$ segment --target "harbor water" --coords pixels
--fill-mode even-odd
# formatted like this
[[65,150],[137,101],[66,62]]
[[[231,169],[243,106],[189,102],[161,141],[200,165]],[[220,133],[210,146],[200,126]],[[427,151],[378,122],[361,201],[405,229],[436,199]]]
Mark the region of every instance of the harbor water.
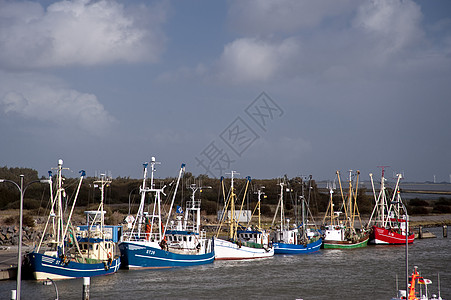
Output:
[[[270,259],[247,261],[216,261],[212,264],[195,267],[160,270],[120,271],[113,275],[91,278],[90,299],[305,299],[390,299],[396,295],[396,275],[399,289],[405,289],[405,246],[377,246],[348,250],[321,250],[315,254],[292,256],[276,256]],[[438,238],[417,240],[409,246],[409,274],[416,265],[422,276],[433,281],[427,288],[437,295],[437,273],[440,277],[441,295],[444,299],[451,299],[451,238],[443,238],[442,228],[426,228]],[[55,287],[25,279],[22,283],[22,299],[55,299]],[[82,299],[83,279],[56,281],[60,299]],[[0,286],[0,299],[10,299],[11,290],[15,288],[15,281],[1,281]]]

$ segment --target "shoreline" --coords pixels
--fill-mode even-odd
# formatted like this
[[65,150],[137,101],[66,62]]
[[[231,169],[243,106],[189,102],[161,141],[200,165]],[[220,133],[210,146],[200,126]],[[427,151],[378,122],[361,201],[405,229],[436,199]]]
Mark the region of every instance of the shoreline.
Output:
[[451,224],[451,214],[437,214],[431,215],[433,214],[429,215],[421,215],[409,216],[410,223],[410,227],[414,228],[419,226],[428,227],[441,227],[444,225],[450,226]]

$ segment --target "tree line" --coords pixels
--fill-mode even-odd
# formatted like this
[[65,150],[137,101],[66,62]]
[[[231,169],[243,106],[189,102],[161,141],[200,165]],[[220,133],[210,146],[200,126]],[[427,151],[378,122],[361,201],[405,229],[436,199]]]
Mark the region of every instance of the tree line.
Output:
[[[302,196],[309,204],[310,209],[314,215],[321,215],[326,211],[329,201],[329,192],[325,189],[318,188],[316,181],[310,177],[305,178],[301,177],[266,179],[251,179],[248,186],[247,195],[244,194],[247,178],[235,178],[234,183],[236,193],[241,201],[244,195],[246,199],[243,208],[253,210],[258,201],[256,191],[260,188],[265,194],[261,202],[261,214],[272,217],[276,209],[281,190],[280,184],[283,183],[283,192],[285,207],[288,215],[300,207]],[[196,176],[189,172],[185,172],[182,177],[175,198],[175,204],[184,208],[186,203],[191,197],[192,193],[191,186],[195,185],[202,188],[197,191],[196,198],[201,200],[201,207],[206,215],[216,215],[218,210],[224,205],[224,197],[223,193],[228,194],[230,189],[230,178],[224,178],[224,190],[221,185],[221,180],[217,178],[211,178],[204,174]],[[135,213],[139,204],[140,198],[139,189],[142,183],[142,179],[131,179],[117,176],[105,190],[105,205],[112,211],[118,211],[125,214],[129,212]],[[48,185],[35,183],[29,186],[24,196],[24,209],[40,211],[49,207],[50,189]],[[100,202],[100,193],[94,182],[99,179],[94,177],[88,177],[83,180],[76,206],[94,210]],[[18,189],[9,183],[0,183],[0,209],[18,209],[20,196]],[[38,171],[27,168],[10,168],[6,167],[0,167],[0,179],[7,179],[19,183],[20,175],[24,175],[24,185],[38,179]],[[367,214],[371,213],[374,205],[373,195],[364,188],[359,188],[358,201],[360,213]],[[170,177],[155,179],[155,185],[160,187],[166,185],[164,201],[169,204],[172,199],[177,178]],[[74,196],[78,183],[78,178],[65,178],[64,183],[67,196],[66,202],[70,203]],[[418,202],[413,201],[412,208],[413,212],[425,213],[426,209],[418,209]],[[335,209],[339,208],[341,204],[341,198],[337,192],[334,199]],[[440,208],[450,203],[446,200],[441,199]],[[146,199],[150,204],[151,198]]]

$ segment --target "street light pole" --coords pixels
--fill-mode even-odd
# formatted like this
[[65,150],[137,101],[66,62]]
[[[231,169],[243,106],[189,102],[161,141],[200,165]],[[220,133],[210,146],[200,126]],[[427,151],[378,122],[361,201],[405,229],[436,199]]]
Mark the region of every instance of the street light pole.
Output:
[[18,264],[17,269],[16,298],[18,300],[20,300],[21,290],[21,280],[22,258],[22,249],[23,229],[22,231],[23,223],[23,206],[24,194],[28,186],[29,186],[33,183],[39,182],[44,183],[51,183],[51,180],[36,180],[29,183],[24,187],[23,184],[24,176],[23,173],[20,177],[20,186],[15,182],[10,180],[4,179],[0,179],[0,183],[7,182],[14,184],[18,189],[20,193],[20,200],[19,231],[18,254],[18,258],[17,260]]
[[23,233],[22,229],[23,223],[23,200],[24,196],[23,189],[23,183],[24,175],[20,175],[20,205],[19,230],[19,234],[18,255],[18,260],[17,279],[17,283],[16,287],[17,293],[17,300],[20,300],[21,290],[21,280],[22,258],[22,237]]
[[409,223],[409,219],[406,208],[402,202],[400,203],[402,204],[406,217],[406,230],[405,234],[406,238],[406,247],[405,245],[406,251],[406,293],[408,293],[408,288],[409,282],[408,284],[409,279],[409,275],[408,260],[408,233],[409,233],[408,229]]

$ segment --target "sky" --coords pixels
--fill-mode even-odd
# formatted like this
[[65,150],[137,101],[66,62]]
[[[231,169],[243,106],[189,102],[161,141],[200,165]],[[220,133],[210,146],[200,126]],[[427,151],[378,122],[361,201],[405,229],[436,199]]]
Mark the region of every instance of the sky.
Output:
[[155,158],[158,163],[156,177],[177,176],[181,164],[186,163],[186,171],[218,178],[233,170],[239,173],[238,177],[271,178],[312,175],[315,180],[333,180],[336,171],[361,170],[361,180],[369,180],[369,172],[380,176],[380,166],[387,166],[387,178],[402,171],[405,181],[451,181],[451,2],[447,0],[332,1],[270,0],[188,1],[0,1],[0,166],[33,168],[43,177],[61,158],[70,170],[65,176],[76,176],[82,168],[90,177],[105,171],[115,177],[142,178],[142,163]]

